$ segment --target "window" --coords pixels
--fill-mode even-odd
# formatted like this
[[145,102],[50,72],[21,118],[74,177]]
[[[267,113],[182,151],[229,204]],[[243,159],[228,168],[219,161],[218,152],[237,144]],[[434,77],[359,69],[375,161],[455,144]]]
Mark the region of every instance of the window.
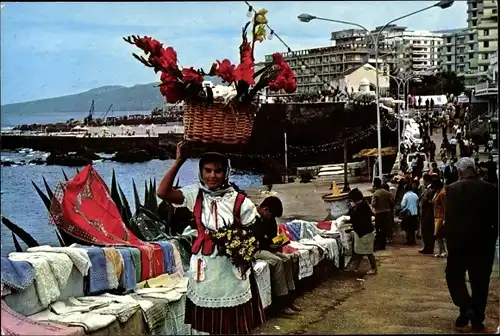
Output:
[[484,41],[483,44],[484,48],[489,48],[489,41]]
[[473,54],[469,54],[469,59],[473,59],[474,57],[474,55]]
[[472,26],[477,26],[477,20],[472,20]]
[[489,30],[488,29],[484,29],[483,31],[483,35],[485,36],[489,36]]
[[451,47],[447,47],[447,51],[449,54],[452,50]]
[[451,37],[447,37],[447,43],[451,43],[452,41]]
[[488,66],[482,66],[481,68],[483,69],[480,71],[486,72],[488,70]]
[[481,54],[482,57],[480,57],[484,60],[487,60],[489,58],[489,54]]
[[447,56],[447,61],[450,62],[452,61],[452,57],[451,56]]
[[447,71],[450,72],[452,71],[451,68],[452,70],[451,65],[447,65]]
[[492,9],[492,14],[497,14],[497,9]]
[[474,35],[473,34],[469,34],[469,40],[472,41],[474,40]]

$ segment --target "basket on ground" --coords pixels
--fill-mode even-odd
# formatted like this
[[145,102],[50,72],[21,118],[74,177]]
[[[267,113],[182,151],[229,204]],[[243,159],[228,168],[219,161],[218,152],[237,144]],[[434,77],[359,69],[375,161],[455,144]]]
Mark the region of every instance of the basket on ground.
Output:
[[189,102],[184,105],[184,135],[186,140],[207,143],[218,143],[231,145],[236,144],[244,144],[248,143],[252,133],[254,117],[258,107],[253,104],[238,105],[237,110],[233,110],[228,106],[223,103],[213,102],[214,103],[194,102]]

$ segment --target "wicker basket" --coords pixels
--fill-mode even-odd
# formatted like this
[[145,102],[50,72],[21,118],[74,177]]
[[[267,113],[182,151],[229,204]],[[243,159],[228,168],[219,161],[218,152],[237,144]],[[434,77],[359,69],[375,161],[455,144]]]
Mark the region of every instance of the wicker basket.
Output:
[[249,141],[252,131],[254,118],[257,108],[254,104],[244,106],[240,106],[237,111],[233,111],[222,103],[215,102],[211,103],[186,102],[184,106],[184,136],[185,140],[207,143],[218,143],[231,145],[236,144],[245,144]]

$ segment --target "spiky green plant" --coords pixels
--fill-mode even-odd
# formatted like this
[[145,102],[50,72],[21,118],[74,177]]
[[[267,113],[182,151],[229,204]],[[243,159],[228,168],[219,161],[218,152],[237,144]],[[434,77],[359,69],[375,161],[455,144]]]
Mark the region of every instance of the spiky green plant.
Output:
[[22,250],[18,240],[17,240],[16,236],[20,238],[28,247],[35,247],[40,245],[31,235],[8,219],[2,215],[1,219],[2,223],[10,230],[11,230],[15,248],[17,252],[22,252]]

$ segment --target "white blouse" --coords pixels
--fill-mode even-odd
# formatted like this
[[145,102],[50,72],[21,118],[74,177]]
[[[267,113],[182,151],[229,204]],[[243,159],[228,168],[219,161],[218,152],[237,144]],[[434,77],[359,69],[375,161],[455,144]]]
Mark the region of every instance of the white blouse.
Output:
[[[224,256],[217,256],[217,247],[210,256],[201,255],[201,251],[191,257],[189,281],[187,296],[196,306],[213,308],[232,307],[248,302],[251,298],[250,284],[249,280],[250,270],[248,270],[246,277],[242,277],[239,270],[231,263],[230,259]],[[204,193],[201,219],[205,227],[215,231],[225,226],[230,226],[234,222],[233,210],[236,199],[237,192],[233,190],[221,196],[214,197]],[[254,224],[257,213],[256,206],[246,197],[241,206],[240,215],[243,227]],[[193,211],[199,189],[199,185],[190,185],[180,189],[184,197],[184,201],[182,205]],[[198,259],[201,263],[198,275]]]

